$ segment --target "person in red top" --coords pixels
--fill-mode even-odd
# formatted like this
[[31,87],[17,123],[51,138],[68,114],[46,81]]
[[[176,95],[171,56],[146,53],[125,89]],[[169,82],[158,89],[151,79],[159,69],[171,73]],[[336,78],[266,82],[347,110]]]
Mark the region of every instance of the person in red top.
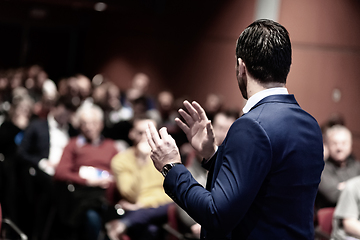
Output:
[[114,141],[110,139],[102,138],[101,133],[103,126],[103,112],[97,105],[90,105],[79,109],[77,113],[80,125],[80,135],[70,140],[64,151],[54,176],[55,180],[66,182],[70,191],[72,191],[72,202],[71,207],[72,211],[66,210],[69,214],[67,222],[77,229],[81,231],[80,235],[86,239],[97,239],[99,233],[101,228],[101,214],[107,204],[106,197],[106,190],[113,181],[110,165],[111,160],[117,153]]

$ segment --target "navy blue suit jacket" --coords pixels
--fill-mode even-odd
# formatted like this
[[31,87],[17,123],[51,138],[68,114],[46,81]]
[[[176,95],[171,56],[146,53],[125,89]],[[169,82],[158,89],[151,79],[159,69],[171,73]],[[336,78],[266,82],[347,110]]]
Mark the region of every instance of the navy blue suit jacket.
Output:
[[234,122],[228,132],[227,136],[214,157],[202,165],[210,170],[206,189],[196,182],[191,175],[183,165],[175,165],[164,180],[164,187],[167,194],[202,226],[202,239],[255,239],[259,240],[270,239],[314,239],[313,220],[313,212],[314,202],[322,170],[324,166],[322,136],[319,126],[313,117],[300,108],[293,95],[273,95],[265,98],[258,103],[246,114]]
[[25,160],[33,164],[33,166],[37,167],[40,160],[44,158],[48,158],[49,156],[50,145],[49,126],[47,120],[39,119],[32,121],[25,131],[23,139],[18,149],[19,153],[23,160]]

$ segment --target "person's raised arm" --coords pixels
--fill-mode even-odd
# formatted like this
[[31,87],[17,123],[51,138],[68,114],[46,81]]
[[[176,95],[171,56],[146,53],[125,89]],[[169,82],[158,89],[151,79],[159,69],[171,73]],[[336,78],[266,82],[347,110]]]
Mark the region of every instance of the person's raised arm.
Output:
[[208,159],[213,156],[216,150],[215,139],[213,129],[211,123],[208,119],[204,110],[198,103],[194,101],[190,104],[188,101],[184,101],[184,105],[187,109],[188,113],[182,109],[179,110],[179,114],[185,119],[185,123],[178,118],[175,119],[178,126],[183,130],[192,146],[204,159]]
[[164,127],[160,129],[158,133],[153,123],[149,123],[149,127],[146,131],[147,140],[152,150],[150,156],[157,170],[161,171],[166,164],[175,163],[181,163],[181,160],[179,150],[174,139],[167,133],[167,129]]

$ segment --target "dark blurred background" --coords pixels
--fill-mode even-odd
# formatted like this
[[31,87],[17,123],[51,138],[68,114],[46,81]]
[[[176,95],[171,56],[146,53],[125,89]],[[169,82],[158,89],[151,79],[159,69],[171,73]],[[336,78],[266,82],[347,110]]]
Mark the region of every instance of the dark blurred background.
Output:
[[275,18],[289,30],[293,45],[293,64],[288,80],[288,89],[295,94],[301,106],[315,117],[320,124],[334,115],[341,115],[354,135],[354,152],[360,156],[360,113],[359,109],[360,97],[360,41],[360,0],[350,0],[257,1],[249,0],[134,0],[130,1],[118,0],[111,0],[101,3],[91,0],[0,0],[0,68],[5,69],[40,64],[55,82],[76,73],[82,73],[90,78],[99,73],[123,89],[128,88],[134,75],[139,72],[144,72],[151,77],[150,93],[155,94],[165,89],[171,90],[177,97],[185,95],[189,98],[203,103],[210,92],[222,95],[227,106],[241,109],[244,104],[236,84],[234,67],[235,63],[234,54],[236,40],[241,31],[255,19],[266,15],[259,15],[260,8],[270,2],[275,6]]

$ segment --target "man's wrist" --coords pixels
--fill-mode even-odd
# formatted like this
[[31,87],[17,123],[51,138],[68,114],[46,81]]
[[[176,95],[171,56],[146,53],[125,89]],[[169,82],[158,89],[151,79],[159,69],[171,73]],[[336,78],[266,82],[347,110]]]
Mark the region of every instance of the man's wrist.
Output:
[[218,146],[215,146],[215,150],[214,151],[210,156],[206,157],[204,157],[205,162],[206,162],[212,158],[214,156],[218,149]]
[[165,177],[166,177],[168,173],[173,167],[177,165],[182,164],[182,163],[177,162],[175,163],[169,163],[164,165],[161,171],[162,175]]

